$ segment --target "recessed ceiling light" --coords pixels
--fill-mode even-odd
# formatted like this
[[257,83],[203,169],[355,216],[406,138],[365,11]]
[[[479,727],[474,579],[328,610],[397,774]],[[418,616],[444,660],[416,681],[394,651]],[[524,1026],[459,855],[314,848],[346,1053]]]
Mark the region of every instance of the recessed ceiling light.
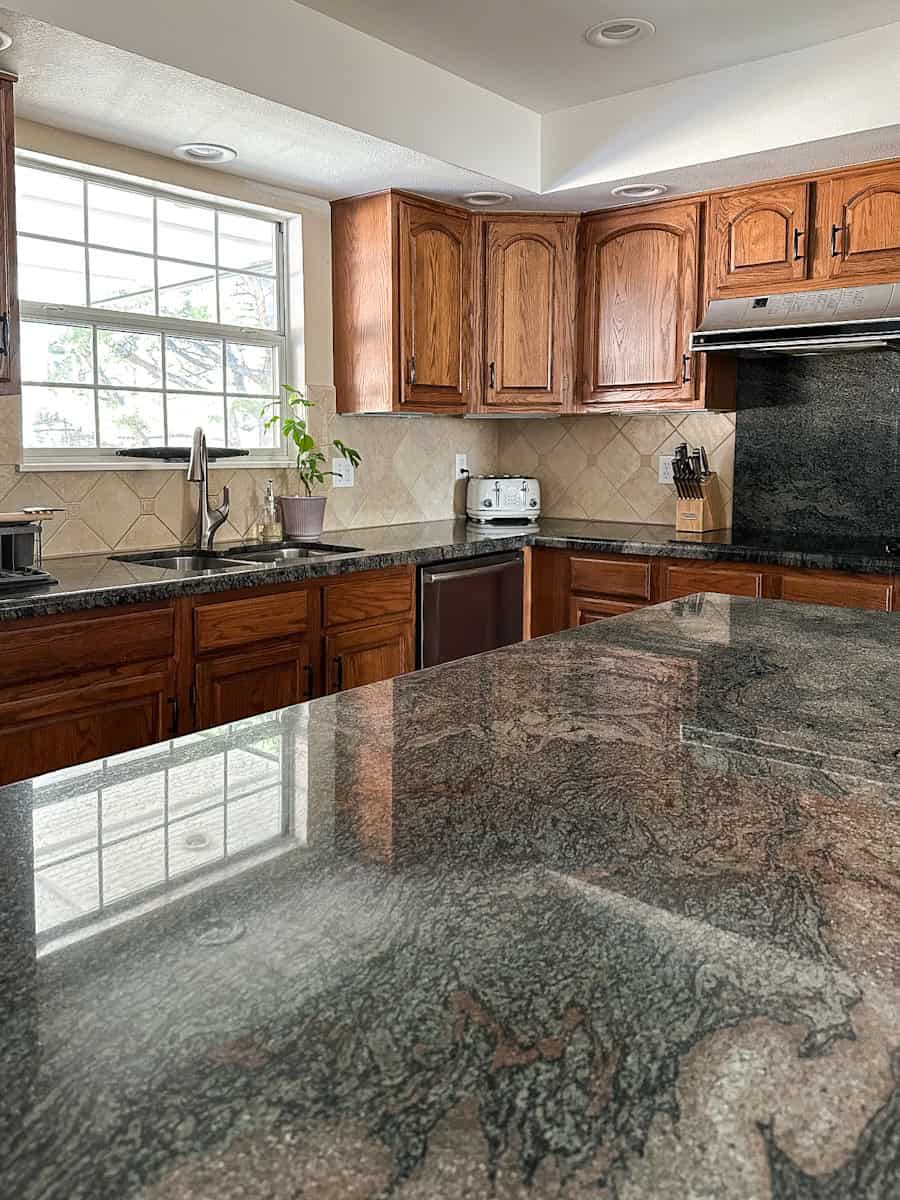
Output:
[[504,192],[496,191],[480,191],[467,194],[462,197],[463,201],[471,205],[478,207],[490,207],[511,201],[513,199],[512,195]]
[[237,158],[237,151],[230,147],[223,145],[199,142],[184,144],[176,147],[175,153],[178,157],[193,163],[208,164],[215,164],[233,161]]
[[624,185],[611,189],[611,195],[632,199],[648,199],[660,196],[669,190],[668,185],[662,184],[651,184],[640,184]]
[[12,45],[13,39],[11,35],[4,30],[0,30],[0,52],[4,51]]
[[591,46],[609,48],[626,46],[651,36],[657,31],[653,22],[639,18],[623,17],[605,20],[587,29],[584,34],[585,39]]

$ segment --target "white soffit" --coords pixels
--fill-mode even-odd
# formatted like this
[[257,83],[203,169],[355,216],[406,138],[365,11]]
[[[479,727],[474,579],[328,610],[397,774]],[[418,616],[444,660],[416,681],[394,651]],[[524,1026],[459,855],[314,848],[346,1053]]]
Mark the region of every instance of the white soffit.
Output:
[[[305,0],[306,5],[540,112],[550,112],[834,40],[899,20],[898,0],[754,0],[749,4],[730,0],[494,0]],[[621,17],[642,18],[654,23],[657,34],[647,40],[614,49],[590,47],[583,39],[584,30],[600,21]]]

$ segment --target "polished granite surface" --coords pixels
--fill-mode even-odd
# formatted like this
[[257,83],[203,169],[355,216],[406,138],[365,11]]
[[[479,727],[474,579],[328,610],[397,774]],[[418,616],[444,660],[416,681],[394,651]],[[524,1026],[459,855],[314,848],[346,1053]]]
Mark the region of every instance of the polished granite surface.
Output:
[[0,1195],[18,1200],[449,1200],[590,1197],[613,1200],[893,1200],[900,1171],[900,616],[703,595],[438,668],[0,790]]
[[[328,532],[322,536],[333,545],[351,547],[347,552],[284,564],[243,565],[215,575],[189,571],[175,571],[97,556],[48,559],[46,564],[59,583],[4,597],[0,594],[0,622],[63,612],[165,599],[177,596],[275,584],[398,565],[436,562],[531,545],[625,554],[661,555],[717,561],[732,561],[891,574],[898,560],[887,555],[884,538],[850,538],[816,535],[740,533],[728,530],[705,534],[676,534],[672,527],[584,520],[544,519],[536,531],[484,532],[459,519]],[[227,553],[227,542],[216,548]]]

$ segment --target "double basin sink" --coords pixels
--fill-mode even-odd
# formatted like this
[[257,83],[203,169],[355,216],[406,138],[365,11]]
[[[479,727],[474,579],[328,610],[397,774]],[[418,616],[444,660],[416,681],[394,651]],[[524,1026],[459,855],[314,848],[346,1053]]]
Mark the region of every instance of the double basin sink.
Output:
[[361,547],[337,546],[316,542],[301,544],[266,545],[257,543],[230,547],[221,551],[183,550],[167,550],[111,555],[112,560],[182,573],[205,574],[232,572],[237,568],[251,569],[255,567],[358,553]]

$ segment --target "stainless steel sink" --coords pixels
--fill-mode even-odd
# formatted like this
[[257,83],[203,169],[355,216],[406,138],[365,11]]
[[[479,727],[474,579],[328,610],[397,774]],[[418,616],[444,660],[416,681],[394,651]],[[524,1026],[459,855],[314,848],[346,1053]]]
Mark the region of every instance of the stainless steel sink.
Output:
[[111,556],[117,561],[167,570],[196,574],[200,573],[209,574],[251,568],[255,563],[244,559],[232,559],[216,553],[198,552],[189,553],[168,551],[127,554]]
[[270,547],[258,545],[231,547],[226,552],[230,555],[237,556],[259,562],[278,563],[360,552],[359,547],[334,546],[321,543],[312,543],[305,545],[275,546]]

